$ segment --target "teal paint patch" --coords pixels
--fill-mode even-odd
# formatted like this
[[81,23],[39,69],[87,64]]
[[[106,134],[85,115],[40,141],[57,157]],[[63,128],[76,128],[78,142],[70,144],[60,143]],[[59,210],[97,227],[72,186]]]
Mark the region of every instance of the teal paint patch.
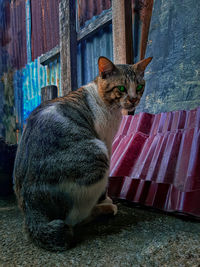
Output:
[[48,85],[56,85],[58,88],[60,94],[61,94],[60,89],[60,59],[57,59],[50,64],[46,66],[40,65],[40,60],[38,57],[34,62],[30,62],[26,67],[21,70],[15,72],[14,77],[15,104],[16,111],[17,115],[17,120],[21,128],[22,129],[25,122],[32,110],[36,108],[41,102],[41,88]]

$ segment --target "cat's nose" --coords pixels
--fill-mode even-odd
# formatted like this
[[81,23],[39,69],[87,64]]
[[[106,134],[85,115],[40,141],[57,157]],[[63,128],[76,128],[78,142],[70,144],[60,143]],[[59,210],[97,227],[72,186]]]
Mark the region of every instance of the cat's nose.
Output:
[[129,97],[129,101],[133,103],[135,103],[137,101],[137,97]]

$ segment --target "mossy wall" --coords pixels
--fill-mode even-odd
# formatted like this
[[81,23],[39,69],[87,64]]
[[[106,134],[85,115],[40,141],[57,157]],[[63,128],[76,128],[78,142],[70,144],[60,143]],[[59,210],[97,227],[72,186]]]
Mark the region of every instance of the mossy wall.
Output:
[[14,111],[14,97],[13,78],[13,73],[12,71],[8,71],[8,72],[3,74],[2,78],[3,86],[3,91],[4,99],[3,104],[2,119],[2,123],[4,127],[4,135],[5,139],[7,142],[15,144],[17,142],[16,135],[16,119]]

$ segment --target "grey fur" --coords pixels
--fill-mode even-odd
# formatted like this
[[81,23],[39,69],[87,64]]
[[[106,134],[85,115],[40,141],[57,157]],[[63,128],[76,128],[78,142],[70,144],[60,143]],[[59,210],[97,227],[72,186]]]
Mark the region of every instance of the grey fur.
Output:
[[[121,121],[121,108],[131,109],[139,103],[140,96],[136,94],[137,76],[130,65],[117,65],[118,73],[108,73],[107,77],[98,77],[91,83],[82,88],[63,97],[42,104],[33,111],[28,119],[17,151],[14,168],[15,190],[19,205],[25,216],[25,228],[28,234],[35,243],[49,250],[62,250],[70,247],[73,242],[73,230],[74,226],[85,221],[92,215],[102,211],[104,204],[106,213],[110,210],[115,215],[118,209],[106,195],[106,190],[111,152],[112,142]],[[128,92],[120,93],[116,85],[125,85]]]
[[[25,216],[25,228],[32,240],[39,245],[50,250],[62,250],[69,247],[73,241],[73,234],[71,230],[73,226],[89,215],[89,213],[98,200],[105,191],[109,166],[109,160],[107,148],[104,142],[100,139],[95,127],[95,120],[94,107],[90,107],[87,100],[89,92],[86,88],[70,94],[66,97],[47,102],[41,105],[32,112],[28,120],[16,155],[14,171],[15,183],[15,191],[21,208]],[[75,198],[80,194],[84,194],[91,197],[84,205],[83,209],[89,205],[91,205],[82,218],[73,211],[75,205]],[[105,179],[102,186],[100,185],[99,192],[94,186]],[[95,90],[96,86],[94,82],[89,90]],[[87,188],[97,191],[94,196]],[[85,200],[83,196],[81,201]],[[71,225],[67,225],[69,221]],[[80,205],[78,198],[78,205]],[[69,219],[71,213],[73,213]]]

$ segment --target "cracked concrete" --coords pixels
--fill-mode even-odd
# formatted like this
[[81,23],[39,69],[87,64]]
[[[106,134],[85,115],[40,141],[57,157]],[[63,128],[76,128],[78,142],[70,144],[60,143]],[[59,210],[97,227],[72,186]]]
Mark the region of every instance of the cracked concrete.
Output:
[[23,233],[23,219],[21,214],[17,207],[14,197],[10,197],[6,199],[0,199],[0,266],[74,266],[110,267],[129,266],[200,266],[200,223],[197,221],[186,220],[183,218],[179,218],[162,213],[129,206],[125,203],[118,203],[119,212],[115,217],[103,218],[86,226],[82,226],[77,233],[81,242],[74,248],[64,252],[49,252],[35,246],[26,239]]

